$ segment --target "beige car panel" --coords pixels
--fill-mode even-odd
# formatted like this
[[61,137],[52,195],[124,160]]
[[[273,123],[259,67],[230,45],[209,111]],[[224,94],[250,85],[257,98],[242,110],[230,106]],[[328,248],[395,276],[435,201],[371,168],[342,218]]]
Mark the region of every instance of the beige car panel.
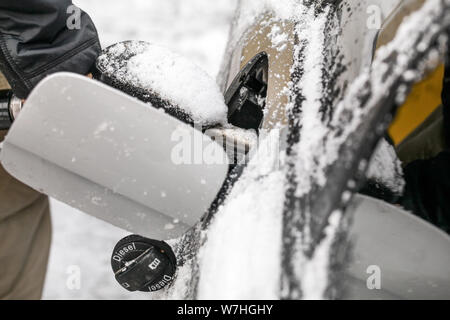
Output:
[[[268,89],[266,103],[264,120],[261,128],[268,130],[277,127],[287,125],[286,106],[289,101],[289,96],[287,91],[288,85],[291,79],[291,69],[293,62],[295,40],[294,31],[295,24],[292,21],[275,19],[271,15],[267,14],[260,19],[244,37],[243,45],[233,52],[231,66],[227,84],[227,88],[241,69],[255,56],[262,51],[267,53],[269,60]],[[282,35],[286,39],[281,43],[274,43],[273,38],[274,35]]]

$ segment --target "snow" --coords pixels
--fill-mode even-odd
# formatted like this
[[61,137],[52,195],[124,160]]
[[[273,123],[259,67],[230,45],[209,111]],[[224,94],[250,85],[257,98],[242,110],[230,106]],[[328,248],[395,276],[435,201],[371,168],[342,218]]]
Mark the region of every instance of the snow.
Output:
[[[130,293],[126,291],[116,283],[111,267],[110,256],[117,241],[129,234],[124,231],[91,217],[62,203],[52,200],[51,205],[53,233],[52,237],[51,256],[46,278],[46,283],[44,291],[44,299],[147,299],[148,295],[141,293]],[[79,277],[79,285],[74,285]]]
[[308,156],[313,153],[325,155],[327,153],[326,146],[320,142],[328,133],[326,126],[321,120],[320,112],[322,92],[323,66],[323,56],[317,53],[323,52],[324,38],[324,28],[326,20],[327,12],[323,13],[316,17],[313,9],[302,8],[303,15],[300,19],[301,23],[297,25],[296,30],[299,39],[301,39],[306,49],[303,60],[296,62],[304,65],[304,75],[298,85],[301,89],[305,99],[302,107],[303,109],[300,121],[302,125],[300,136],[305,137],[297,146],[295,151],[299,158],[299,162],[296,166],[296,178],[298,182],[298,187],[296,191],[296,196],[300,197],[305,194],[311,189],[312,185],[311,177],[315,176],[320,186],[326,182],[325,172],[321,171],[317,171],[317,161],[323,161],[326,157],[320,157],[316,158]]
[[[215,76],[218,71],[227,40],[229,27],[237,0],[191,0],[187,1],[177,0],[132,0],[124,1],[116,0],[100,1],[74,0],[76,4],[89,13],[96,24],[103,47],[122,41],[133,39],[147,41],[164,46],[188,58],[201,67],[211,76]],[[110,267],[110,256],[115,244],[128,233],[87,215],[59,202],[51,200],[53,228],[51,252],[43,299],[151,299],[150,294],[129,293],[117,284]],[[71,289],[67,286],[73,266],[78,266],[81,273],[81,281],[79,289]],[[182,298],[183,288],[177,294],[164,297]],[[182,275],[183,268],[177,272]]]
[[227,201],[218,211],[208,231],[206,242],[200,253],[200,277],[198,298],[203,299],[279,299],[280,264],[282,243],[282,213],[284,201],[285,181],[285,174],[280,168],[279,144],[280,140],[277,131],[273,131],[261,142],[260,146],[245,170],[243,175],[234,187]]
[[[298,22],[295,32],[301,43],[296,49],[295,57],[302,57],[295,60],[294,67],[303,66],[303,75],[295,88],[291,88],[291,90],[299,89],[304,99],[301,114],[298,120],[301,124],[299,136],[301,141],[294,146],[295,168],[295,178],[297,182],[295,196],[300,198],[310,192],[314,185],[324,186],[327,180],[325,169],[327,161],[333,156],[333,149],[334,145],[322,143],[330,133],[329,129],[323,119],[321,112],[323,91],[324,67],[323,55],[325,42],[325,28],[328,17],[328,7],[323,12],[317,15],[314,6],[300,8],[297,16]],[[295,251],[293,260],[295,277],[300,280],[301,292],[291,292],[293,296],[300,296],[304,299],[323,299],[328,286],[330,250],[334,240],[334,235],[340,223],[342,214],[338,212],[330,217],[329,225],[326,231],[326,236],[315,250],[311,258],[306,257],[301,249],[310,239],[310,232],[308,220],[303,231],[303,236],[298,235],[300,239],[304,239],[300,245]],[[312,212],[304,212],[306,219],[311,217]],[[303,49],[303,55],[298,51]]]
[[402,164],[395,151],[394,147],[388,143],[384,138],[379,144],[371,160],[367,173],[367,177],[380,184],[384,185],[397,194],[402,194],[405,186],[405,182],[403,176]]
[[89,14],[96,24],[103,47],[127,40],[141,40],[151,42],[166,47],[179,54],[188,58],[201,67],[213,77],[218,73],[227,40],[230,21],[232,20],[237,0],[191,0],[187,1],[177,0],[132,0],[124,1],[114,0],[110,1],[102,0],[97,1],[79,0],[73,1]]
[[[296,167],[299,186],[296,193],[299,197],[309,191],[311,187],[307,180],[312,179],[312,183],[322,186],[326,183],[325,169],[339,157],[339,150],[350,134],[354,132],[364,117],[371,111],[371,107],[361,108],[353,108],[358,101],[356,98],[369,86],[373,91],[368,106],[382,96],[386,95],[393,81],[385,81],[384,74],[388,67],[384,60],[396,49],[399,53],[399,58],[394,69],[395,75],[390,78],[396,80],[396,76],[400,77],[406,73],[410,76],[413,71],[418,78],[422,70],[409,70],[408,65],[410,60],[408,53],[413,51],[415,37],[410,35],[418,34],[417,26],[422,19],[431,17],[432,13],[440,9],[439,1],[430,0],[422,11],[406,19],[406,23],[402,25],[396,37],[388,47],[380,49],[371,69],[361,73],[351,84],[344,99],[338,104],[328,125],[332,128],[341,128],[343,121],[348,118],[348,113],[352,114],[350,121],[346,121],[346,125],[340,135],[336,135],[322,124],[319,112],[320,102],[319,103],[322,74],[320,55],[312,53],[321,51],[323,27],[326,12],[315,17],[311,14],[307,14],[302,20],[305,25],[314,25],[308,28],[299,27],[299,38],[304,39],[306,46],[305,60],[301,60],[297,62],[304,66],[304,74],[299,86],[306,100],[303,104],[301,119],[302,127],[300,135],[304,139],[297,145],[295,150],[300,162]],[[398,166],[397,161],[393,166]]]
[[[380,97],[385,97],[392,87],[409,69],[412,56],[417,53],[415,42],[421,31],[426,35],[436,32],[436,28],[428,29],[429,24],[422,23],[434,18],[442,8],[439,0],[430,0],[419,13],[413,15],[400,29],[394,41],[378,53],[371,69],[364,70],[356,78],[347,72],[340,78],[345,78],[350,84],[343,99],[336,105],[329,119],[321,113],[321,109],[324,105],[320,98],[324,95],[322,86],[327,66],[321,61],[324,50],[324,39],[327,10],[315,14],[306,8],[301,10],[299,18],[300,22],[296,30],[300,44],[297,49],[295,65],[301,70],[300,80],[295,88],[301,95],[303,101],[299,118],[300,140],[293,148],[292,162],[295,167],[295,177],[297,181],[296,197],[301,198],[315,188],[325,187],[327,180],[327,169],[339,159],[341,147],[345,146],[349,138],[370,115],[371,111],[376,107]],[[328,280],[329,270],[328,262],[329,256],[333,254],[330,250],[333,242],[329,235],[316,247],[312,258],[304,261],[303,249],[311,242],[309,227],[312,213],[307,206],[297,216],[305,217],[300,221],[306,224],[302,234],[298,231],[293,231],[292,236],[296,239],[295,254],[291,264],[295,271],[295,278],[300,281],[301,288],[292,288],[289,297],[323,298]],[[328,223],[329,228],[340,224],[333,219],[340,220],[340,214],[335,217],[333,213]],[[389,57],[397,57],[393,52],[398,54],[398,61],[388,64],[384,61]],[[368,101],[361,105],[361,98],[366,92],[370,93]],[[426,67],[422,66],[416,73],[416,80],[422,75]],[[425,37],[424,47],[428,48],[430,40]],[[349,30],[348,37],[347,42],[351,40],[352,34]],[[343,199],[348,198],[348,194],[344,194]],[[381,125],[379,130],[385,130]],[[394,69],[390,69],[393,63]]]
[[298,16],[301,12],[303,6],[302,1],[290,0],[285,0],[281,1],[277,0],[245,1],[245,0],[241,2],[239,15],[231,39],[237,40],[241,38],[241,35],[245,33],[249,26],[255,22],[258,17],[267,12],[271,14],[275,19],[286,20],[295,19],[293,20],[298,20]]
[[300,257],[297,259],[303,263],[298,263],[298,268],[297,272],[300,276],[303,295],[301,299],[308,300],[322,300],[328,287],[328,282],[330,262],[330,248],[332,247],[335,237],[340,225],[342,217],[342,212],[336,210],[330,217],[328,226],[325,231],[326,237],[315,250],[314,255],[310,260],[304,257]]
[[[214,79],[190,60],[162,46],[138,41],[140,42],[121,43],[108,49],[108,53],[100,56],[101,65],[106,66],[106,74],[112,74],[122,82],[131,84],[157,94],[163,99],[169,101],[184,111],[199,126],[209,126],[227,123],[227,108],[225,104],[224,97]],[[118,68],[110,62],[125,54],[134,54],[125,66]]]

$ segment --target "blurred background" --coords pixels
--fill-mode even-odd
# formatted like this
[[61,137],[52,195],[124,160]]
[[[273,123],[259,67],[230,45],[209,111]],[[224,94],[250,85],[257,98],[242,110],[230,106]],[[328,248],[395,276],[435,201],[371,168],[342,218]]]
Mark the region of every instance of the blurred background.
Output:
[[[142,40],[166,46],[174,51],[187,57],[215,78],[219,70],[228,37],[228,33],[237,0],[110,0],[74,0],[74,3],[88,13],[96,24],[102,45],[106,46],[124,40]],[[71,208],[59,202],[52,200],[53,235],[49,266],[44,291],[44,299],[151,299],[151,294],[129,293],[121,288],[114,278],[110,265],[110,256],[115,243],[128,233]]]

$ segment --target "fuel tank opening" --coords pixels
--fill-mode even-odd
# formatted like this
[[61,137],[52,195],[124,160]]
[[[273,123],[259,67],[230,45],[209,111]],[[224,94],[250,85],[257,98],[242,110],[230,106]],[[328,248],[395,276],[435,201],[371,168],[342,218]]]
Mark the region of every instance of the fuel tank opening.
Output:
[[234,126],[245,129],[253,129],[258,130],[262,123],[264,116],[263,110],[264,110],[266,101],[268,84],[268,57],[265,52],[261,52],[251,59],[245,67],[240,71],[231,84],[225,95],[225,101],[228,107],[228,121]]

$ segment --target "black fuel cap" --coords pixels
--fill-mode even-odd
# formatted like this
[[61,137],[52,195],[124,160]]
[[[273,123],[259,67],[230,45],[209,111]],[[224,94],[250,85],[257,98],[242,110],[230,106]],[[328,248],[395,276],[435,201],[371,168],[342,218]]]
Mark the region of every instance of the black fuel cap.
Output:
[[151,292],[160,290],[172,282],[176,269],[176,257],[171,247],[165,242],[146,238],[136,235],[131,235],[124,238],[118,242],[113,251],[111,259],[112,268],[116,279],[120,285],[129,291],[136,291]]

